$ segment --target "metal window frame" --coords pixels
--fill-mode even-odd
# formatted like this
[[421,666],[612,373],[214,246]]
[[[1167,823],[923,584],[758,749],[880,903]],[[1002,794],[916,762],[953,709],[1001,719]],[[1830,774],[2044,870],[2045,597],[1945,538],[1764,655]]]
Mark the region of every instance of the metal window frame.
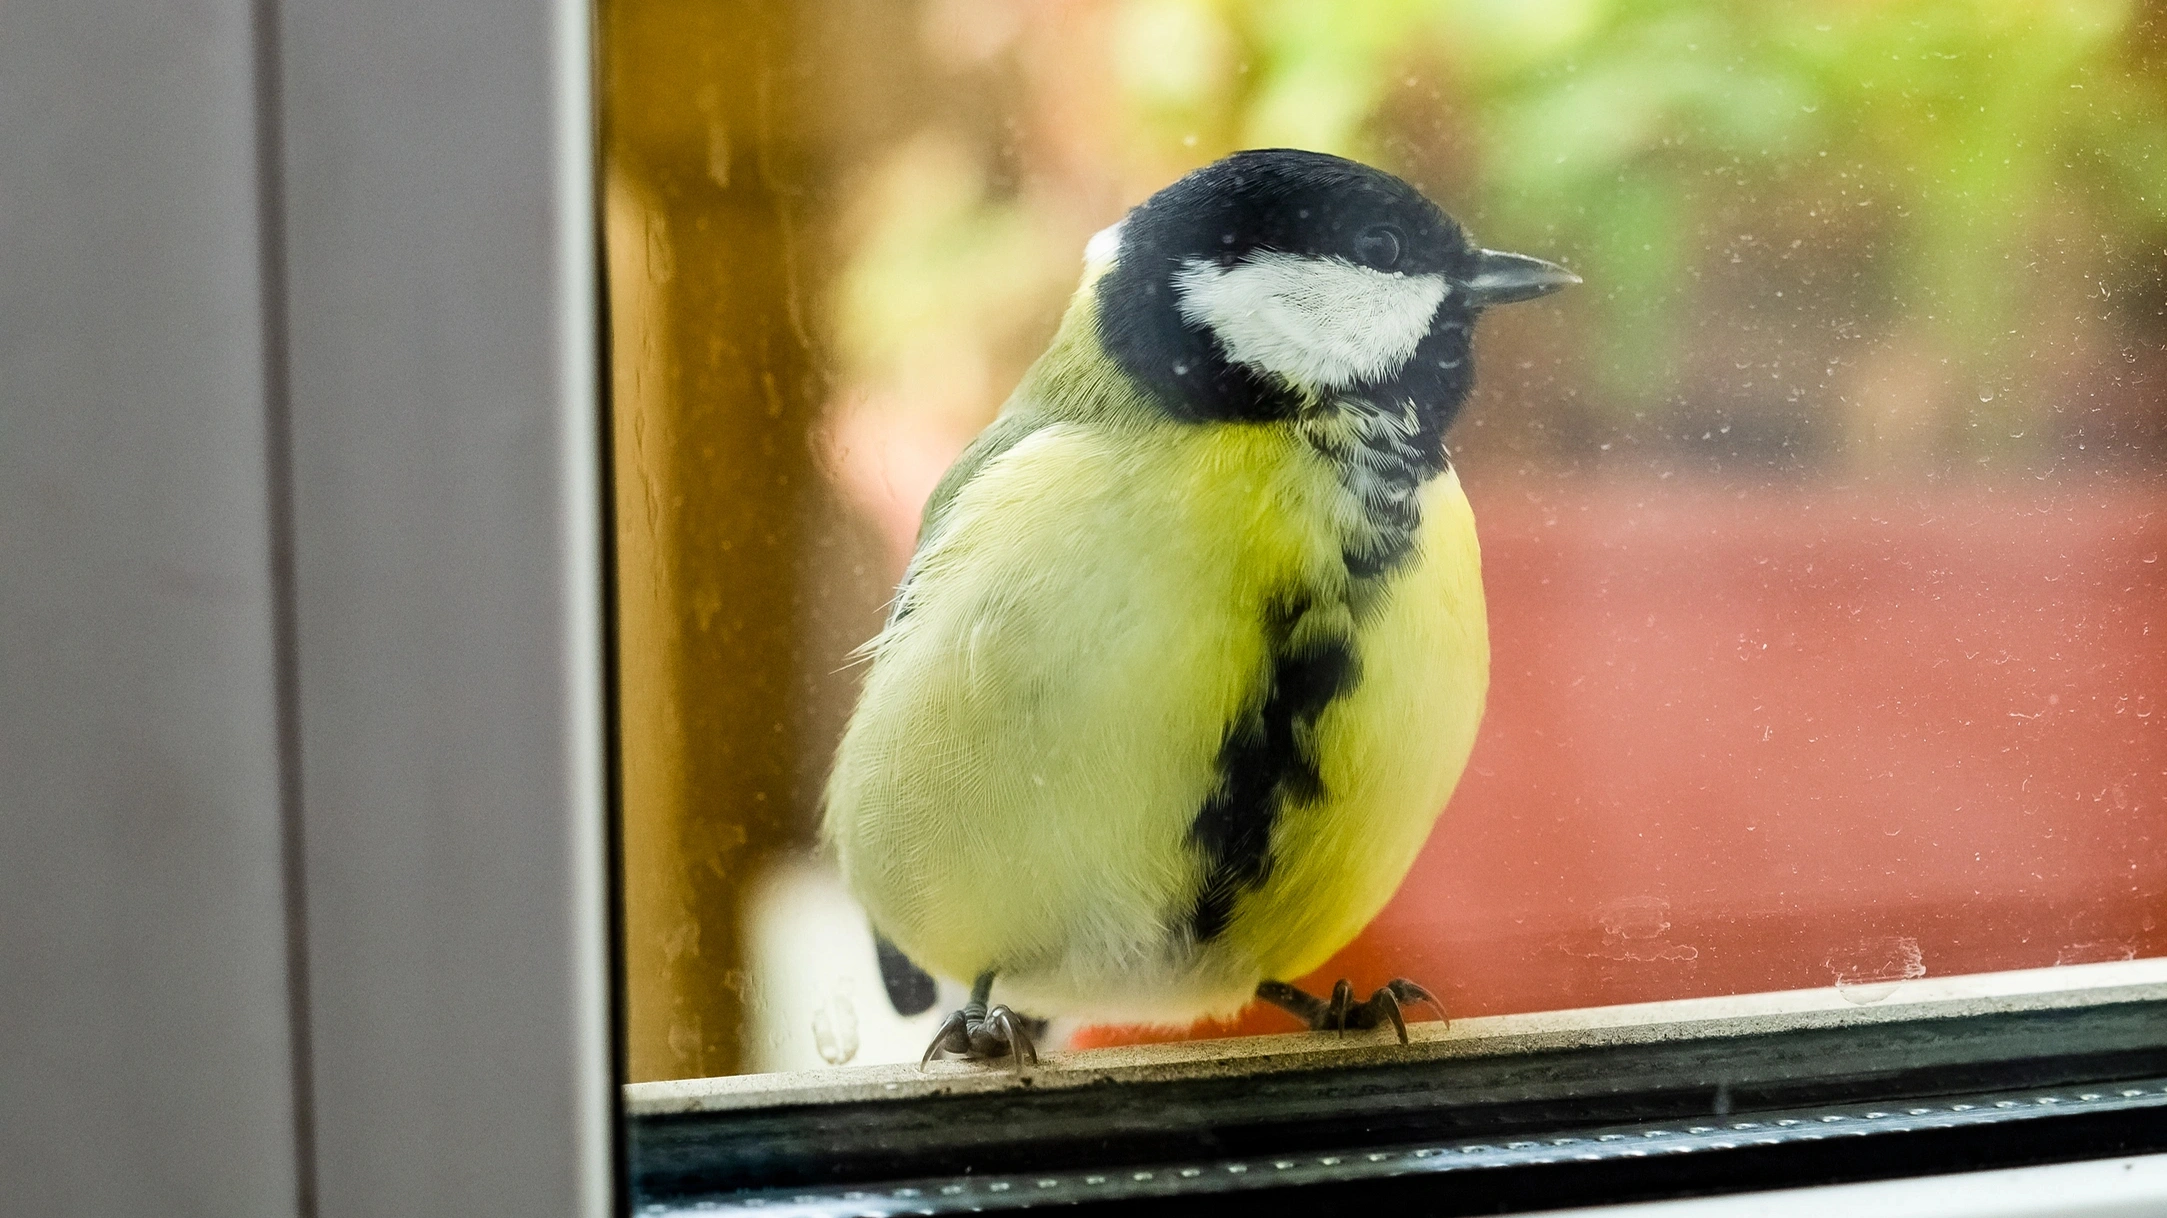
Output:
[[[1411,1046],[1309,1035],[1057,1055],[1034,1077],[951,1064],[925,1075],[897,1066],[629,1087],[634,1212],[659,1218],[696,1213],[871,1215],[996,1211],[1053,1205],[1089,1212],[1182,1213],[1213,1201],[1276,1210],[1354,1204],[1429,1214],[1499,1213],[1889,1180],[2167,1152],[2167,961],[2151,960],[1912,982],[1910,997],[1799,991],[1468,1021],[1444,1032],[1425,1024]],[[1926,1208],[1915,1212],[1968,1213],[1978,1197],[1950,1191],[1945,1212]]]
[[0,11],[0,450],[0,942],[9,982],[0,986],[1,1195],[40,1213],[603,1215],[614,1207],[602,484],[589,7],[583,0],[191,0],[22,0]]

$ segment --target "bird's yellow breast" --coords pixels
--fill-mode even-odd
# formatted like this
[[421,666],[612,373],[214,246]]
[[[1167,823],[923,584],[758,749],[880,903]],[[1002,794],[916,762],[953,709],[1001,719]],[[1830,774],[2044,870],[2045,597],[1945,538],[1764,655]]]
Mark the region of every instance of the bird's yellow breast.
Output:
[[[1343,553],[1353,507],[1335,469],[1289,427],[1127,420],[1050,423],[989,462],[961,488],[914,563],[903,615],[884,633],[829,787],[827,825],[850,883],[881,930],[926,968],[961,980],[996,970],[1009,1001],[1034,1012],[1170,1021],[1240,1006],[1262,978],[1292,978],[1312,969],[1359,931],[1397,888],[1464,765],[1480,717],[1489,665],[1473,517],[1450,470],[1421,489],[1422,522],[1412,554],[1365,593],[1351,596]],[[1270,827],[1270,867],[1239,894],[1222,929],[1198,943],[1190,924],[1211,863],[1193,833],[1199,811],[1223,784],[1219,765],[1232,726],[1253,709],[1273,670],[1271,615],[1293,589],[1342,603],[1359,674],[1303,731],[1323,785],[1318,798],[1286,805]]]
[[1273,868],[1263,885],[1238,906],[1227,936],[1259,963],[1263,976],[1289,980],[1310,973],[1366,926],[1401,884],[1463,770],[1482,715],[1489,673],[1488,635],[1474,517],[1455,473],[1448,470],[1425,486],[1415,553],[1386,580],[1377,601],[1356,615],[1355,646],[1360,678],[1325,709],[1317,725],[1315,747],[1325,795],[1319,801],[1287,805],[1273,831]]

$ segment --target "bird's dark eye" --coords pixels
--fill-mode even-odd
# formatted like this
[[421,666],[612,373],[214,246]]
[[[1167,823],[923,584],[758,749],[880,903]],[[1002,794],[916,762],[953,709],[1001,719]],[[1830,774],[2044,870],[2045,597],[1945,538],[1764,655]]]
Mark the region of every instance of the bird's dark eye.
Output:
[[1402,255],[1403,238],[1399,230],[1390,225],[1374,225],[1363,232],[1356,238],[1354,250],[1357,259],[1366,265],[1382,270],[1391,270],[1397,265]]

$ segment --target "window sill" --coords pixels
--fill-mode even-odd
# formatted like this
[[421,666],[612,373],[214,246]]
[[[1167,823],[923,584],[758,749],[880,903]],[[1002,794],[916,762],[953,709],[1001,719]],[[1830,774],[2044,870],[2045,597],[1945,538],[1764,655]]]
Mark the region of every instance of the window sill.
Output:
[[1047,1091],[1107,1084],[1235,1078],[1285,1072],[1420,1062],[1610,1045],[1645,1044],[2147,1001],[2167,1001],[2167,957],[1933,978],[1926,977],[1866,986],[1830,987],[1461,1019],[1443,1027],[1428,1021],[1409,1024],[1410,1045],[1398,1046],[1387,1031],[1351,1034],[1292,1033],[1043,1054],[1039,1067],[1020,1077],[1004,1067],[949,1061],[932,1062],[922,1073],[913,1065],[897,1064],[636,1083],[624,1087],[625,1110],[632,1117],[978,1094],[1029,1089]]
[[1365,1204],[1443,1213],[1497,1212],[1959,1172],[2167,1150],[2167,959],[1907,981],[1868,1005],[1831,988],[1459,1021],[1408,1046],[1310,1034],[1054,1054],[1024,1078],[989,1066],[885,1067],[636,1085],[628,1090],[632,1186],[638,1213],[927,1214],[1043,1203],[1185,1213],[1201,1194],[1245,1195],[1261,1203]]

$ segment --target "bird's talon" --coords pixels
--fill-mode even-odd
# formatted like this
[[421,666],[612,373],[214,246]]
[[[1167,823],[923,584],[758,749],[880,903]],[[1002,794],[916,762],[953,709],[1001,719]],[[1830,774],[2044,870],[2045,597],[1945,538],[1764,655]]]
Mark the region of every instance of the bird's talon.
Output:
[[1399,1043],[1404,1045],[1409,1043],[1409,1036],[1400,1006],[1394,991],[1388,986],[1377,991],[1372,997],[1369,1004],[1374,1008],[1380,1009],[1393,1026]]
[[1389,989],[1399,1004],[1422,1003],[1434,1011],[1439,1022],[1449,1024],[1449,1017],[1441,1003],[1432,993],[1418,984],[1403,978],[1395,978],[1384,988]]
[[927,1064],[943,1051],[968,1054],[972,1048],[967,1019],[964,1011],[952,1011],[935,1034],[921,1059],[919,1068],[922,1073]]
[[1023,1018],[1006,1006],[996,1006],[989,1014],[987,1022],[998,1034],[1019,1077],[1024,1071],[1026,1060],[1033,1068],[1039,1063],[1032,1039],[1025,1029]]
[[1038,1058],[1030,1029],[1035,1026],[1043,1030],[1043,1023],[1026,1018],[1005,1005],[997,1005],[988,1010],[975,997],[973,1003],[949,1015],[934,1036],[921,1060],[920,1070],[941,1054],[950,1054],[968,1061],[995,1061],[1008,1058],[1019,1077],[1030,1067],[1038,1066]]
[[1342,978],[1335,984],[1330,1000],[1321,999],[1286,983],[1268,980],[1258,985],[1257,996],[1295,1015],[1316,1032],[1331,1030],[1343,1038],[1348,1029],[1369,1030],[1389,1021],[1402,1045],[1411,1043],[1403,1008],[1408,1003],[1423,1003],[1436,1012],[1441,1023],[1448,1021],[1442,1006],[1430,992],[1414,982],[1396,978],[1372,993],[1366,1001],[1355,1002],[1351,982]]

